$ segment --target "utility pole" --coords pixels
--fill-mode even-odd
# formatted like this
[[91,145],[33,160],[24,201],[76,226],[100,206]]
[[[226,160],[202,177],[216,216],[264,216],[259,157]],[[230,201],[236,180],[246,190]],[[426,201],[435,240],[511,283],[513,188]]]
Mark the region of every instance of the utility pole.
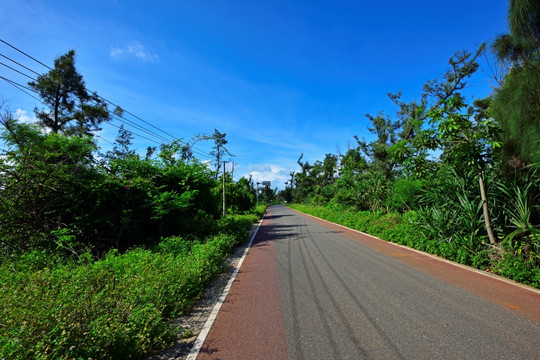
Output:
[[225,217],[226,215],[226,203],[225,186],[225,167],[226,163],[227,162],[223,161],[223,212],[222,216]]
[[231,162],[232,164],[231,177],[233,180],[234,183],[234,172],[235,164],[237,164],[233,161]]
[[260,182],[257,182],[256,185],[256,196],[257,206],[258,204],[258,200],[259,186]]

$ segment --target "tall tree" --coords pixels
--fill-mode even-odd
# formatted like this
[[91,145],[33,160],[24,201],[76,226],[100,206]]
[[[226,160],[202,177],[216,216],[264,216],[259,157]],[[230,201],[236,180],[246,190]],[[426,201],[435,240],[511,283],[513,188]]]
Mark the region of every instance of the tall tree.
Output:
[[424,86],[420,101],[405,102],[401,98],[401,93],[394,94],[388,93],[389,98],[398,106],[397,119],[391,123],[396,133],[394,143],[388,150],[388,163],[392,169],[397,168],[409,176],[424,178],[432,173],[434,165],[429,159],[429,152],[437,147],[434,137],[435,129],[427,127],[425,123],[431,112],[444,106],[445,102],[465,88],[468,78],[478,70],[477,58],[485,52],[485,44],[481,44],[474,54],[467,51],[458,51],[448,61],[450,66],[441,78],[428,81]]
[[79,136],[88,135],[92,136],[92,132],[98,130],[101,123],[110,119],[110,115],[105,102],[95,93],[90,94],[86,89],[82,75],[75,69],[75,51],[71,50],[55,59],[54,68],[47,73],[39,76],[36,82],[30,82],[29,86],[36,91],[49,109],[34,109],[41,126],[53,132]]
[[511,62],[513,67],[525,67],[532,62],[537,62],[540,57],[540,3],[536,0],[509,0],[508,21],[510,33],[498,36],[492,45],[493,49],[499,60]]
[[96,175],[97,171],[92,165],[95,146],[89,137],[68,137],[53,133],[45,134],[34,124],[23,123],[12,118],[10,114],[0,113],[1,139],[5,146],[0,152],[0,252],[8,248],[21,250],[37,245],[52,246],[53,232],[62,228],[67,228],[75,219],[86,202],[81,200],[87,193],[89,183]]
[[217,179],[219,175],[220,167],[221,169],[221,164],[225,155],[233,156],[228,150],[228,149],[224,146],[228,144],[228,140],[226,138],[226,133],[222,133],[215,129],[213,134],[209,136],[207,135],[202,136],[202,139],[207,140],[213,140],[214,144],[213,149],[210,154],[216,158],[216,167],[215,178]]
[[337,173],[338,161],[338,156],[331,154],[326,154],[323,162],[322,163],[322,167],[320,177],[321,178],[319,182],[322,187],[334,184]]
[[362,141],[355,137],[359,145],[364,151],[366,155],[371,161],[370,166],[372,170],[383,175],[385,179],[389,181],[393,179],[395,174],[395,163],[389,151],[390,148],[397,142],[398,138],[396,133],[400,126],[398,122],[393,120],[382,112],[375,116],[368,114],[365,116],[370,120],[372,127],[368,126],[368,130],[377,136],[376,140],[369,143]]
[[107,157],[112,158],[122,159],[126,159],[127,157],[135,155],[135,151],[131,147],[133,138],[133,134],[129,130],[125,129],[124,125],[121,125],[119,129],[118,133],[113,146],[113,150],[107,153]]
[[441,106],[432,110],[429,114],[430,118],[430,123],[435,125],[437,129],[437,139],[443,151],[443,158],[448,162],[457,166],[465,166],[474,170],[477,175],[486,231],[491,244],[495,244],[496,240],[491,224],[490,213],[488,208],[487,193],[484,178],[485,165],[490,161],[494,148],[501,146],[497,140],[497,132],[493,119],[485,115],[484,101],[478,101],[472,106],[467,106],[462,96],[457,94],[446,100]]
[[493,103],[490,110],[502,131],[504,152],[509,160],[509,164],[514,167],[519,167],[527,163],[540,162],[540,2],[536,0],[510,0],[508,13],[509,33],[501,35],[494,41],[492,48],[499,60],[510,64],[510,71],[506,74],[502,87],[496,91]]

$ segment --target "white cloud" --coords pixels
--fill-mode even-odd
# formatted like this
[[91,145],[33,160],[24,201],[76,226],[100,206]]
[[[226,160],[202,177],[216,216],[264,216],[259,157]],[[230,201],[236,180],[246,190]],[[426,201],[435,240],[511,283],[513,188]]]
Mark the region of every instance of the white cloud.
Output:
[[208,170],[213,170],[212,161],[213,160],[204,160],[200,162],[204,165],[205,165]]
[[18,109],[13,113],[13,118],[25,123],[33,123],[37,121],[36,117],[32,114],[33,115],[29,116],[27,111],[26,110]]
[[110,55],[112,58],[133,57],[137,58],[145,62],[153,63],[159,60],[159,56],[146,49],[143,45],[138,42],[133,42],[122,48],[120,47],[116,47],[112,49]]
[[271,187],[276,188],[283,189],[285,182],[290,181],[290,173],[292,170],[284,168],[278,165],[272,164],[259,164],[251,165],[251,163],[248,167],[248,172],[242,176],[247,178],[251,175],[255,182],[271,181]]
[[[29,115],[27,110],[17,109],[12,114],[13,118],[23,123],[37,124],[37,119],[34,114]],[[51,132],[51,130],[47,128],[41,128],[40,132],[47,134]]]

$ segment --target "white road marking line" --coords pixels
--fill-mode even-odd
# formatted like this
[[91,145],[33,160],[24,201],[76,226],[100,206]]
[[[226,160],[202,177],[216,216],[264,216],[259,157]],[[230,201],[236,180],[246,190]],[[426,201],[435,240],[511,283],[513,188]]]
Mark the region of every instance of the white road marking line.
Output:
[[195,360],[197,357],[208,334],[214,322],[217,317],[218,313],[228,294],[240,268],[250,248],[263,220],[264,220],[264,214],[256,229],[252,237],[241,258],[237,264],[228,282],[208,318],[197,338],[189,354],[186,358],[186,360]]

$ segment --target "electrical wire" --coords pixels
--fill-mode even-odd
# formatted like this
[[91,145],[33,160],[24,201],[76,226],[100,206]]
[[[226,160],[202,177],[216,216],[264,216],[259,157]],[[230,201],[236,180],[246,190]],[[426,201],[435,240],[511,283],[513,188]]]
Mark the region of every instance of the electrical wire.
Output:
[[[139,125],[132,121],[127,119],[121,115],[117,115],[111,112],[111,117],[113,117],[120,121],[130,125],[136,128],[165,142],[169,142],[169,140],[161,135],[158,134],[151,130],[149,130],[140,125]],[[38,80],[2,62],[0,64],[34,81]],[[38,75],[39,73],[0,53],[0,57],[1,56],[14,63]],[[18,84],[17,85],[26,89],[37,93],[36,91],[20,84],[16,83],[12,80],[6,79],[12,83],[12,85]],[[96,94],[99,98],[113,105],[113,103],[102,97]],[[88,89],[84,89],[88,92]],[[37,98],[31,96],[35,99]],[[160,129],[154,126],[153,127]]]
[[0,80],[1,79],[5,81],[9,84],[13,86],[29,96],[40,102],[42,102],[41,99],[38,98],[34,96],[28,92],[22,89],[23,88],[27,88],[6,78],[2,76],[0,76]]
[[38,60],[31,56],[21,50],[10,44],[4,40],[0,38],[0,42],[1,42],[17,51],[31,59],[45,67],[49,69],[49,70],[53,70],[51,67]]
[[[94,92],[92,92],[85,87],[85,91],[95,94],[100,99],[113,106],[122,110],[122,113],[126,113],[140,121],[170,137],[174,140],[178,138],[154,125],[129,111],[124,109],[120,106]],[[166,138],[148,129],[129,120],[122,116],[119,116],[113,113],[111,117],[116,118],[116,120],[130,125],[158,139],[168,142]],[[4,40],[0,38],[0,42],[6,45],[20,53],[39,64],[52,71],[54,71],[54,69],[30,55]],[[43,103],[43,102],[25,91],[20,88],[23,88],[35,92],[34,90],[17,83],[4,77],[0,77],[1,78],[33,98]],[[37,75],[40,76],[39,73],[24,65],[0,53],[0,56]],[[0,64],[18,73],[35,81],[38,81],[36,79],[4,63],[0,62]],[[191,151],[205,157],[212,155],[192,146],[190,146]],[[137,136],[156,143],[160,143],[154,140],[138,134]],[[187,142],[183,144],[189,145]]]
[[[0,42],[1,42],[22,54],[43,66],[52,71],[54,71],[54,69],[40,61],[23,51],[0,38]],[[176,137],[166,132],[147,121],[132,113],[124,109],[123,111],[157,130],[158,130],[176,140]],[[121,108],[120,106],[109,100],[99,95],[97,95],[99,98],[113,106]],[[86,92],[92,92],[89,90],[85,87]],[[31,71],[34,72],[36,71]]]
[[[48,106],[42,100],[32,95],[23,89],[39,94],[39,92],[33,89],[16,82],[10,79],[0,76],[0,80],[1,79],[7,82],[18,89],[41,103],[46,106]],[[166,142],[169,141],[163,137],[156,134],[144,128],[139,125],[134,123],[131,121],[111,113],[112,118],[123,123],[129,124],[133,126],[139,130],[150,134],[150,135],[154,134],[157,138],[163,140]],[[162,143],[153,140],[149,140],[160,144]],[[144,138],[148,140],[149,139],[140,135],[139,136]],[[135,134],[137,133],[132,132]]]
[[38,76],[42,75],[37,72],[16,61],[2,54],[0,54],[0,56],[1,56],[6,59],[12,62],[29,71],[37,75]]
[[166,138],[158,134],[139,125],[121,116],[119,116],[113,113],[110,114],[111,118],[111,119],[115,119],[123,123],[128,124],[129,124],[137,129],[155,137],[165,142],[169,142],[170,141]]
[[[33,92],[37,93],[38,92],[34,90],[18,83],[12,80],[6,78],[2,76],[0,76],[0,80],[1,79],[7,82],[13,86],[17,88],[38,101],[44,105],[47,106],[47,104],[40,99],[37,98],[22,89],[27,89]],[[162,143],[146,137],[130,130],[128,129],[132,134],[144,139],[161,145]],[[108,124],[114,127],[119,128],[121,127],[109,122]]]
[[95,136],[108,143],[113,146],[116,145],[103,137],[97,134],[94,134],[94,136]]
[[[139,137],[155,143],[160,145],[164,144],[162,143],[152,139],[150,139],[142,135],[136,133],[130,130],[129,130],[132,134],[137,136]],[[110,122],[107,123],[107,124],[117,128],[119,129],[122,127]]]
[[28,75],[16,69],[15,69],[8,65],[2,62],[0,62],[0,65],[4,66],[16,72],[33,80],[35,80],[35,79]]

